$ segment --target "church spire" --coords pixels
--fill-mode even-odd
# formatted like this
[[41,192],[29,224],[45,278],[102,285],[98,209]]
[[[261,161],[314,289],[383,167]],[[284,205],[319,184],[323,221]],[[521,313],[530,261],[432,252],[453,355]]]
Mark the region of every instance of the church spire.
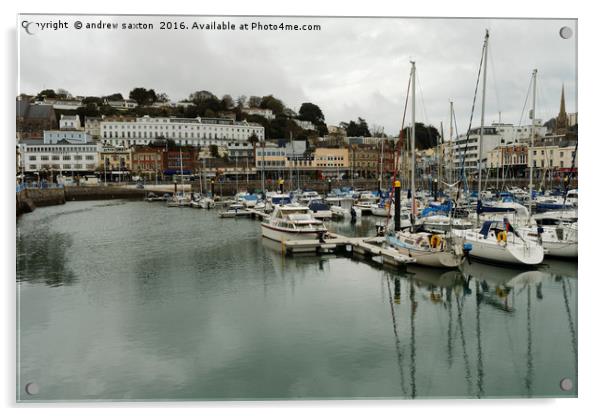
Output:
[[556,120],[556,129],[558,133],[565,131],[568,127],[568,119],[565,107],[565,102],[564,85],[563,83],[562,88],[560,106],[560,110]]

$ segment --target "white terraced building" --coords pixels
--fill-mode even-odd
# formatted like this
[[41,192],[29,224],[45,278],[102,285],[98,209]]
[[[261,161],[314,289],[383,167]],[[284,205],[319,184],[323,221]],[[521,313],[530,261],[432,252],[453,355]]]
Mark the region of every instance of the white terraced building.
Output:
[[[519,126],[514,126],[513,124],[493,123],[489,126],[485,126],[484,131],[482,147],[482,155],[483,161],[482,165],[483,170],[487,165],[487,161],[488,153],[495,148],[504,144],[523,142],[528,142],[531,136],[533,125]],[[457,176],[461,169],[464,158],[464,169],[468,172],[475,172],[478,168],[478,148],[480,127],[471,129],[468,139],[465,134],[453,139],[451,147],[451,157],[453,160],[453,168]],[[536,120],[535,127],[535,138],[543,137],[546,134],[547,128],[541,124],[541,120]]]
[[194,146],[222,145],[234,141],[247,142],[248,138],[255,134],[260,142],[264,140],[264,127],[260,125],[246,122],[237,122],[230,119],[208,118],[188,118],[166,117],[152,118],[147,115],[130,120],[103,120],[100,124],[100,139],[105,143],[115,146],[147,145],[155,139],[161,137],[174,140],[176,144]]
[[57,172],[90,173],[95,171],[99,161],[98,156],[99,146],[94,142],[69,142],[66,138],[58,142],[45,142],[41,140],[23,140],[19,143],[21,155],[21,165],[19,169],[24,172],[38,172],[44,170]]

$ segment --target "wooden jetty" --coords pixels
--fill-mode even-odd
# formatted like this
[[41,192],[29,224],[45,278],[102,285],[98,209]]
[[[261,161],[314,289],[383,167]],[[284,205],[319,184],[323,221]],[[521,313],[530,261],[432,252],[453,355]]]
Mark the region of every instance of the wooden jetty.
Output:
[[332,233],[327,233],[323,240],[290,240],[282,242],[283,248],[283,252],[287,254],[304,253],[314,253],[318,255],[323,254],[332,253],[338,250],[344,250],[348,253],[352,254],[356,254],[381,264],[385,264],[397,267],[404,266],[409,263],[413,263],[417,260],[413,258],[402,254],[393,248],[383,247],[384,237],[348,237]]
[[[322,240],[289,240],[281,242],[283,254],[293,255],[302,253],[319,255],[333,253],[340,251],[354,255],[358,255],[362,257],[381,264],[397,267],[402,267],[409,263],[415,263],[415,259],[400,253],[395,249],[388,247],[382,247],[385,237],[349,237],[330,232],[327,232]],[[270,215],[266,213],[250,208],[246,208],[243,215],[249,218],[262,220]]]

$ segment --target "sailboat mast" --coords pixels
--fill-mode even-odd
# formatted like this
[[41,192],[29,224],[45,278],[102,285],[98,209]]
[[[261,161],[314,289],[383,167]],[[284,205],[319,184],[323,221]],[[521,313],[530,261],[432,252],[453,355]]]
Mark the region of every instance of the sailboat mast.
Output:
[[262,160],[261,167],[262,165],[261,174],[261,182],[262,186],[263,198],[265,198],[266,191],[265,186],[265,138],[262,143]]
[[486,95],[486,86],[487,64],[487,56],[489,33],[487,29],[486,32],[483,50],[484,55],[483,58],[483,81],[482,96],[481,119],[478,147],[478,159],[477,163],[478,169],[478,189],[477,202],[478,200],[477,209],[477,223],[479,223],[479,212],[481,200],[482,184],[482,171],[481,167],[482,159],[482,146],[484,130],[484,126]]
[[441,182],[442,174],[443,149],[444,137],[443,123],[441,120],[440,124],[441,138],[440,142],[438,146],[438,161],[437,168],[438,166],[437,176],[437,180]]
[[292,131],[290,131],[289,134],[289,140],[291,147],[291,157],[289,165],[289,171],[290,187],[290,191],[294,190],[293,189],[293,169],[292,165],[294,158],[294,149],[292,137]]
[[384,152],[384,137],[381,137],[381,146],[380,165],[379,184],[379,191],[382,190],[383,178],[383,172]]
[[204,185],[203,182],[204,164],[204,158],[202,161],[202,166],[199,178],[200,192],[201,197],[203,193],[203,189]]
[[450,159],[450,172],[448,176],[448,181],[451,185],[454,179],[454,175],[453,173],[455,165],[454,161],[455,161],[454,157],[455,153],[454,151],[453,132],[453,100],[450,100],[450,133],[449,137]]
[[183,163],[182,152],[181,147],[179,151],[180,157],[181,178],[182,190],[184,189],[183,186]]
[[[536,96],[536,89],[537,69],[533,69],[533,90],[532,99],[533,97],[531,120],[532,118],[531,127],[531,132],[530,147],[529,152],[532,152],[534,147],[535,127],[535,118]],[[529,216],[531,217],[532,213],[533,197],[533,162],[530,163],[529,174]]]
[[412,101],[411,104],[412,108],[411,135],[411,153],[410,158],[411,192],[411,202],[412,206],[411,210],[412,214],[411,221],[413,226],[415,219],[416,215],[415,192],[415,135],[416,131],[415,126],[415,77],[416,75],[415,62],[412,61],[411,76]]

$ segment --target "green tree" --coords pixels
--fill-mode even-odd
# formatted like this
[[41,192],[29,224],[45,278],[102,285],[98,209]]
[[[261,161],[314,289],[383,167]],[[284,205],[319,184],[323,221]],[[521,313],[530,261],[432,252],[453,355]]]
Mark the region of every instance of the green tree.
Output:
[[204,101],[206,100],[213,99],[217,100],[217,97],[212,93],[208,91],[204,90],[200,91],[196,91],[191,94],[190,93],[189,99],[190,101],[196,103],[194,104],[199,104]]
[[251,108],[255,108],[260,107],[262,98],[257,96],[251,96],[248,101],[248,106]]
[[218,147],[218,146],[213,144],[209,146],[209,148],[211,157],[215,158],[219,158],[220,157]]
[[[431,125],[427,126],[423,123],[417,122],[416,125],[416,131],[415,135],[416,139],[415,143],[416,149],[421,150],[436,147],[440,140],[440,134],[438,129]],[[403,132],[404,138],[410,138],[411,132],[410,128],[406,127]]]
[[235,107],[234,102],[234,101],[231,96],[232,95],[226,94],[222,97],[220,104],[222,110],[227,111]]
[[266,109],[270,109],[276,115],[282,114],[284,110],[285,106],[281,100],[276,98],[273,95],[263,96],[260,103],[260,108]]
[[247,99],[248,98],[244,95],[241,95],[237,98],[236,103],[238,108],[242,108],[245,106]]
[[161,103],[165,103],[169,102],[169,98],[167,94],[165,93],[160,93],[156,95],[156,101]]
[[114,93],[104,97],[106,100],[111,101],[121,101],[124,99],[121,93]]
[[41,100],[45,98],[49,98],[52,99],[57,97],[57,96],[56,92],[52,89],[45,89],[41,91],[40,92],[36,97],[37,100]]
[[82,104],[86,105],[91,104],[98,105],[96,106],[101,106],[103,102],[103,100],[101,97],[89,96],[82,99]]
[[69,99],[73,97],[72,96],[70,92],[64,89],[60,88],[56,91],[56,94],[57,98],[65,99]]
[[252,144],[255,149],[256,144],[259,142],[259,138],[257,136],[255,132],[253,132],[251,136],[248,137],[247,141]]
[[344,128],[348,137],[371,137],[371,133],[365,120],[358,116],[357,122],[352,120],[347,123],[343,122],[340,123],[340,127]]
[[319,106],[309,102],[302,104],[299,110],[299,119],[312,122],[316,127],[320,135],[323,136],[328,134],[328,130],[325,122],[325,118],[323,113]]
[[136,101],[140,106],[148,105],[152,104],[157,101],[157,97],[155,92],[153,89],[147,90],[141,87],[137,87],[130,91],[129,98]]
[[322,111],[319,106],[309,102],[307,103],[303,103],[300,108],[298,113],[299,119],[305,121],[309,121],[316,125],[321,124],[319,123],[324,123],[325,119]]

